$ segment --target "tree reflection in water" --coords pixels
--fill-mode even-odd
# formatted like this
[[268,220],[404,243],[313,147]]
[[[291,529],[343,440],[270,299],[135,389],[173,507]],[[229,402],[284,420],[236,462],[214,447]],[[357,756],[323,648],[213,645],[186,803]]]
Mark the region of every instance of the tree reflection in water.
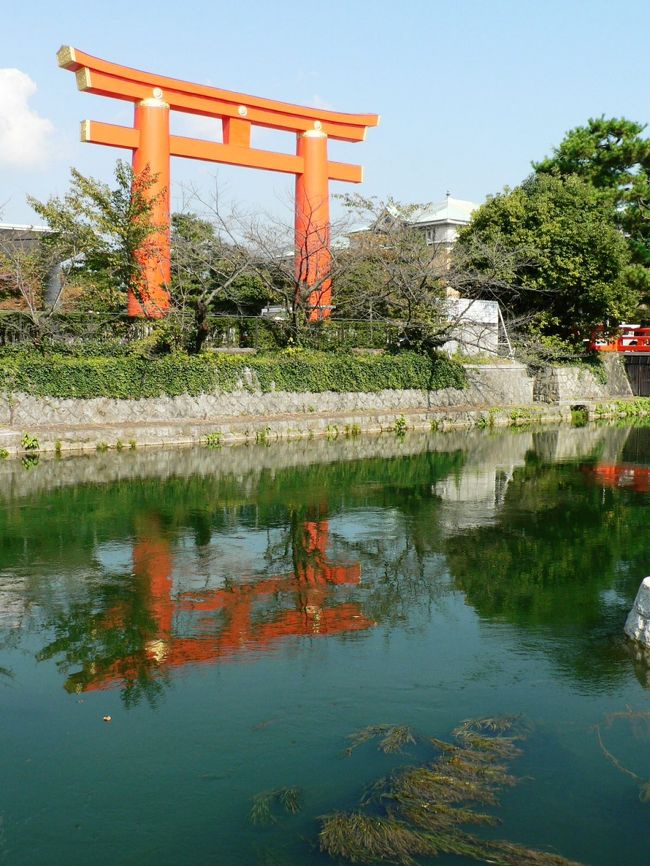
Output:
[[650,499],[632,485],[611,483],[621,472],[608,472],[602,462],[553,464],[541,463],[533,453],[529,455],[525,466],[515,471],[495,521],[449,537],[445,546],[449,567],[455,582],[482,618],[508,622],[525,629],[530,636],[543,633],[543,645],[560,668],[595,688],[604,688],[625,674],[628,666],[620,664],[629,651],[622,634],[622,625],[637,588],[650,563],[647,533]]
[[[327,559],[328,524],[323,507],[303,517],[292,512],[289,532],[294,572],[265,578],[229,580],[223,587],[192,591],[174,591],[172,544],[157,515],[150,514],[136,518],[136,539],[133,549],[133,575],[117,578],[96,588],[90,600],[75,605],[54,619],[55,639],[38,654],[39,661],[63,655],[57,666],[68,675],[65,685],[67,691],[80,692],[121,685],[125,705],[134,705],[143,697],[154,704],[172,668],[227,659],[238,653],[266,649],[282,638],[305,635],[316,636],[364,630],[374,625],[355,602],[341,603],[330,598],[335,587],[360,582],[360,563],[334,564]],[[285,607],[288,599],[293,599],[293,606]],[[81,664],[81,670],[68,672]]]
[[[156,700],[173,672],[187,664],[217,663],[246,653],[265,652],[289,637],[364,634],[376,621],[386,629],[412,627],[419,609],[423,625],[430,620],[429,605],[455,585],[483,619],[507,622],[530,638],[545,633],[537,646],[560,668],[595,688],[604,687],[630,669],[619,628],[642,576],[648,573],[648,497],[626,473],[604,471],[606,465],[617,465],[618,443],[606,461],[595,456],[558,464],[550,450],[559,434],[549,432],[500,438],[480,437],[471,450],[425,451],[397,458],[356,460],[236,473],[208,471],[183,477],[139,478],[45,490],[26,502],[12,498],[0,513],[0,577],[20,564],[22,613],[11,614],[24,632],[52,629],[53,637],[37,657],[56,660],[70,692],[120,686],[126,704]],[[98,551],[107,544],[129,550],[129,564],[100,563]],[[630,435],[625,456],[628,465],[647,449]],[[602,447],[594,438],[592,455]]]

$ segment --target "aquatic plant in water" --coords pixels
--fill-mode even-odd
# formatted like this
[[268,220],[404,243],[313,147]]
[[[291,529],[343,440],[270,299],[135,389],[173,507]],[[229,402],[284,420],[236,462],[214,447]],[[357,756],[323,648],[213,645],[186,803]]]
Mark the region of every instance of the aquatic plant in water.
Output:
[[373,739],[380,737],[378,748],[386,754],[400,752],[407,743],[415,744],[415,739],[410,729],[405,726],[385,725],[370,725],[349,736],[350,745],[346,750],[346,754],[350,755],[355,748]]
[[252,824],[268,824],[277,822],[276,814],[278,807],[288,814],[297,814],[302,808],[302,789],[295,786],[274,789],[262,792],[253,797],[249,818]]
[[[372,786],[364,796],[357,811],[332,813],[323,817],[319,837],[321,850],[334,858],[365,864],[394,863],[403,866],[416,866],[419,857],[434,858],[442,854],[452,854],[499,866],[580,866],[562,857],[502,840],[484,839],[463,828],[470,826],[493,826],[501,823],[496,816],[475,810],[475,804],[497,806],[500,788],[515,785],[517,780],[509,773],[508,763],[521,753],[517,743],[526,736],[525,727],[517,717],[465,720],[453,732],[453,743],[431,737],[420,741],[436,749],[437,756],[429,763],[401,768]],[[380,738],[379,747],[388,740],[391,747],[399,741],[397,748],[382,747],[384,751],[396,751],[407,742],[414,743],[416,739],[408,727],[377,725],[363,729],[350,737],[352,743],[347,752],[374,738]]]

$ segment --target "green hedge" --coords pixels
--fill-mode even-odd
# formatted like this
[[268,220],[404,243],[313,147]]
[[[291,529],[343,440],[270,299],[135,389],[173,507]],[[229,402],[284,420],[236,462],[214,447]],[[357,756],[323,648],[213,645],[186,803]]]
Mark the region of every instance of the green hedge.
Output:
[[171,355],[149,360],[133,357],[84,357],[13,355],[0,359],[0,391],[26,393],[36,396],[92,398],[96,397],[137,398],[187,394],[195,395],[217,391],[249,390],[307,392],[335,391],[340,392],[372,392],[384,389],[419,389],[436,390],[448,387],[462,388],[467,385],[463,367],[447,358],[433,358],[410,352],[392,355],[337,354],[298,350],[249,356]]

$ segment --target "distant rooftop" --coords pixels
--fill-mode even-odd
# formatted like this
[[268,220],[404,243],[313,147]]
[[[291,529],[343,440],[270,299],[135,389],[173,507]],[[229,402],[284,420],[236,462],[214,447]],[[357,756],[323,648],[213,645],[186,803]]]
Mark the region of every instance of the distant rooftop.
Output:
[[[456,199],[448,195],[444,201],[424,206],[413,211],[405,208],[406,216],[402,215],[399,208],[392,206],[387,207],[383,216],[378,217],[376,225],[387,216],[397,219],[401,217],[412,225],[423,226],[441,224],[464,225],[468,224],[472,214],[480,205],[471,201]],[[359,223],[348,230],[347,234],[353,234],[367,231],[371,228],[370,224]]]
[[47,226],[2,223],[1,223],[0,224],[0,231],[13,232],[45,233],[50,233],[52,230]]
[[442,202],[426,206],[419,211],[415,212],[411,220],[412,224],[424,224],[447,223],[467,224],[470,220],[472,212],[480,206],[472,201],[456,199],[448,195]]

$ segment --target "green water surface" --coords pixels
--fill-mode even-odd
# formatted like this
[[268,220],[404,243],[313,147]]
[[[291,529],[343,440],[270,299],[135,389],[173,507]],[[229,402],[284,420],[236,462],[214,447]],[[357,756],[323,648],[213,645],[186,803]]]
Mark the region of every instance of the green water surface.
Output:
[[[423,760],[417,746],[386,756],[372,742],[345,756],[348,735],[369,724],[403,724],[426,736],[445,738],[463,718],[523,713],[532,729],[512,769],[521,781],[501,797],[499,836],[596,866],[641,866],[650,862],[650,807],[641,787],[650,777],[650,665],[621,632],[641,579],[650,573],[650,428],[589,427],[578,429],[369,438],[222,449],[136,452],[0,464],[0,863],[10,866],[203,866],[209,864],[300,866],[334,863],[318,849],[319,816],[355,807],[366,785],[403,764]],[[259,827],[248,820],[254,795],[286,785],[302,788],[302,811]],[[448,856],[434,862],[464,866],[474,861]]]

